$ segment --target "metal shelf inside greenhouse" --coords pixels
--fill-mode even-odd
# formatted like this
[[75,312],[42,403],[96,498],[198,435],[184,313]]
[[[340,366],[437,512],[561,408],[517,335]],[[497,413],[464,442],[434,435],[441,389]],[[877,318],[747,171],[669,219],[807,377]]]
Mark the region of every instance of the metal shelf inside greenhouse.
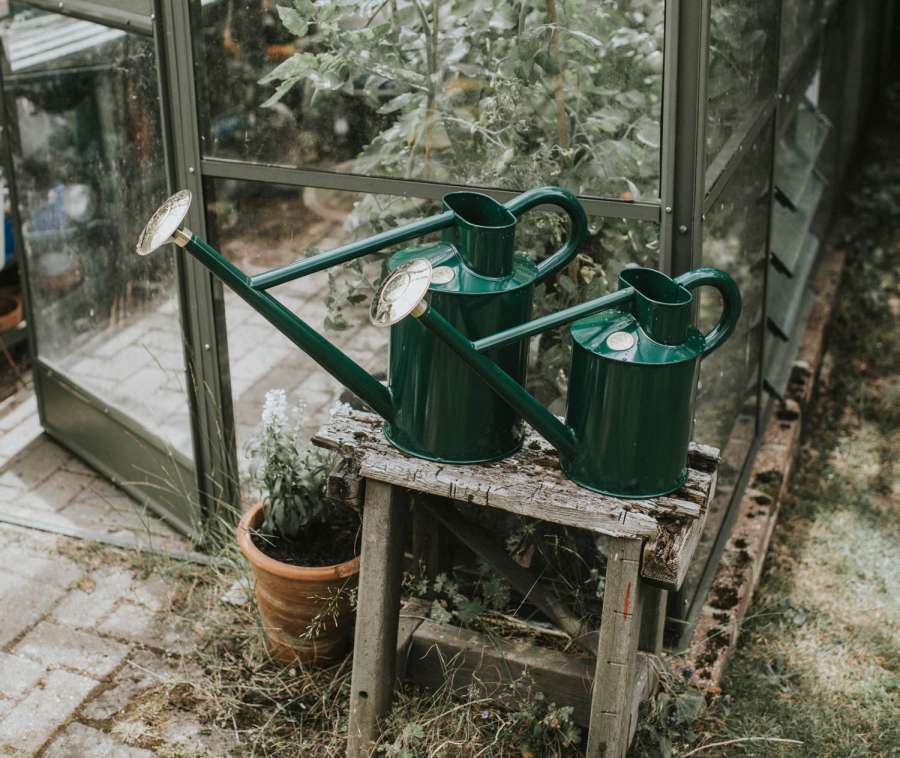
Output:
[[787,334],[792,335],[797,328],[797,317],[800,310],[800,293],[807,283],[818,251],[819,241],[813,234],[808,232],[800,253],[793,277],[789,277],[774,270],[770,272],[768,303],[768,316]]
[[814,176],[810,176],[807,187],[802,195],[802,200],[794,211],[776,202],[773,213],[771,249],[791,273],[795,275],[809,228],[825,186],[823,182]]
[[804,104],[799,107],[794,121],[784,139],[780,141],[777,148],[776,165],[776,184],[795,205],[800,204],[806,191],[810,188],[809,180],[813,172],[819,155],[829,132],[830,127],[825,120],[808,105]]

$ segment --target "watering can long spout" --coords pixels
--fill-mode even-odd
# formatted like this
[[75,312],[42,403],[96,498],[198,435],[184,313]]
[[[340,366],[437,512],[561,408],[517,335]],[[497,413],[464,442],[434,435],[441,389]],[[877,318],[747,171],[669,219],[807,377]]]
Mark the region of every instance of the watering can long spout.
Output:
[[390,391],[376,379],[268,293],[253,287],[251,279],[183,225],[191,197],[190,192],[182,190],[163,204],[147,225],[137,245],[137,252],[145,256],[168,242],[173,242],[187,251],[320,365],[387,420],[393,417],[393,405]]

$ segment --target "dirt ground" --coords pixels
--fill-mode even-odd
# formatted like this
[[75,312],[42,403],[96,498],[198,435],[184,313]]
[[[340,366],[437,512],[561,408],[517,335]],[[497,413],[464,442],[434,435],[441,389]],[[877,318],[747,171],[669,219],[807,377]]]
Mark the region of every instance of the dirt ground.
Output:
[[727,756],[834,758],[900,756],[900,417],[900,144],[896,125],[900,116],[900,86],[894,83],[877,112],[829,242],[848,251],[818,389],[807,420],[800,457],[766,561],[763,576],[742,631],[737,653],[728,665],[721,692],[709,698],[710,708],[700,718],[685,717],[673,707],[679,696],[689,696],[691,672],[675,672],[676,684],[654,715],[632,755]]

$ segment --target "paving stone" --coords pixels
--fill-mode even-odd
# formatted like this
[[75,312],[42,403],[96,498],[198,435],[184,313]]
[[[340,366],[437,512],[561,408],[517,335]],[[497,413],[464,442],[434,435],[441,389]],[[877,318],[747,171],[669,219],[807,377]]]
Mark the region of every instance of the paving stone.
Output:
[[115,684],[100,693],[84,705],[81,712],[85,718],[97,720],[106,720],[121,712],[130,702],[151,686],[176,674],[176,670],[161,656],[146,650],[137,650],[126,662],[116,675]]
[[48,613],[65,593],[61,588],[45,583],[32,581],[19,576],[0,571],[0,590],[3,594],[0,598],[0,647],[4,647]]
[[64,587],[68,586],[82,577],[84,571],[69,559],[58,555],[50,557],[28,549],[20,544],[10,544],[0,549],[0,568],[7,571],[27,577],[32,580]]
[[145,580],[134,585],[130,600],[152,611],[159,611],[168,605],[175,592],[175,588],[164,580],[162,576],[157,573],[152,573]]
[[57,623],[77,628],[87,629],[94,626],[113,609],[117,601],[129,591],[133,577],[132,572],[113,568],[98,571],[91,574],[89,578],[93,581],[93,588],[89,591],[77,588],[69,591],[65,598],[58,604],[51,615],[51,619]]
[[234,734],[214,725],[203,725],[195,718],[188,716],[181,716],[176,719],[171,719],[161,724],[157,729],[158,736],[166,745],[176,748],[181,747],[181,754],[200,757],[213,756],[217,758],[228,755],[239,745]]
[[128,646],[112,640],[45,621],[40,623],[15,646],[13,653],[35,659],[47,666],[75,669],[98,678],[105,676],[113,671],[127,655],[129,650]]
[[46,758],[153,758],[154,752],[136,747],[130,747],[114,739],[111,735],[80,723],[75,722],[68,725],[65,730],[49,747],[42,755]]
[[0,653],[0,719],[4,716],[13,708],[15,704],[42,676],[45,669],[41,664],[22,657]]
[[43,430],[40,419],[36,414],[27,418],[12,429],[4,432],[0,440],[0,457],[11,458],[32,442],[43,436]]
[[57,670],[49,673],[44,679],[44,686],[35,689],[0,722],[0,745],[24,751],[34,752],[48,740],[56,729],[70,717],[96,685],[95,681],[77,674]]
[[38,408],[35,395],[32,395],[0,416],[0,430],[7,431],[12,429],[30,417],[38,413]]
[[23,444],[21,449],[0,471],[0,484],[26,490],[35,487],[52,474],[57,468],[65,463],[70,457],[68,452],[44,434],[29,444]]
[[99,626],[97,630],[101,634],[169,652],[184,654],[191,652],[199,640],[195,632],[177,621],[173,624],[170,620],[159,618],[146,607],[123,601]]
[[56,510],[60,510],[81,494],[88,481],[84,475],[72,473],[60,467],[30,493],[40,497]]

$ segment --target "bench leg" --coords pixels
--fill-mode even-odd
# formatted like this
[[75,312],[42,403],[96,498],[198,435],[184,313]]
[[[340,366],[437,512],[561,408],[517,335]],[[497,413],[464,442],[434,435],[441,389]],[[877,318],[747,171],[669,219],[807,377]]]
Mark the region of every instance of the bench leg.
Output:
[[640,635],[642,604],[642,583],[640,577],[642,540],[615,537],[611,542],[599,640],[596,672],[593,689],[590,725],[587,748],[587,758],[623,758],[628,747],[631,707],[633,696],[638,644]]
[[401,530],[407,509],[407,495],[404,489],[369,479],[366,483],[358,599],[350,699],[348,746],[347,758],[368,758],[372,743],[379,738],[379,721],[389,713],[393,691],[402,575],[403,535]]

